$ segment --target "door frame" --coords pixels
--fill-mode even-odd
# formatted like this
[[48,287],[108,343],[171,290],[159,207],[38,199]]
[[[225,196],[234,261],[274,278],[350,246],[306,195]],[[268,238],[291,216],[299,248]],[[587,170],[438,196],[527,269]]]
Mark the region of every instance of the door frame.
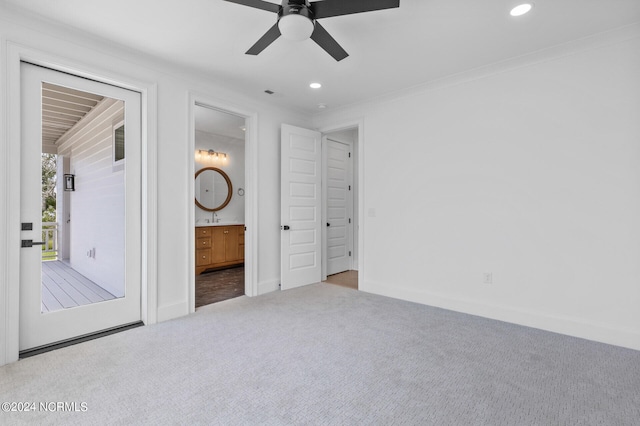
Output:
[[[257,242],[258,226],[258,167],[257,142],[258,114],[254,111],[249,110],[227,102],[194,92],[190,92],[188,104],[189,118],[189,133],[188,137],[189,155],[188,162],[189,178],[193,179],[195,172],[194,158],[195,146],[195,109],[196,105],[245,118],[246,125],[245,136],[245,279],[245,295],[252,297],[258,295],[258,276],[257,272],[258,260]],[[188,238],[188,260],[189,264],[188,299],[189,313],[195,312],[195,202],[189,202],[189,218],[186,231]],[[191,180],[188,186],[188,200],[195,200],[195,188]]]
[[[323,126],[318,128],[322,135],[322,140],[331,133],[352,129],[357,129],[358,133],[357,142],[352,146],[352,150],[354,157],[352,164],[357,163],[357,174],[352,172],[352,183],[357,191],[357,196],[354,200],[353,207],[357,206],[357,223],[354,224],[353,229],[357,229],[357,241],[353,240],[353,244],[357,244],[358,249],[357,254],[358,276],[358,290],[367,291],[367,287],[364,279],[365,273],[365,256],[364,233],[365,226],[364,213],[365,192],[363,183],[364,181],[364,118],[359,118],[351,120]],[[322,246],[321,250],[325,252],[327,247],[326,236],[326,230],[323,226]],[[326,223],[326,201],[323,197],[322,211],[323,213],[323,223]],[[326,280],[326,260],[323,255],[322,280]],[[325,174],[324,153],[323,155],[322,175],[323,185],[326,178]],[[351,263],[353,267],[355,259],[351,259]],[[323,144],[323,151],[326,149]]]
[[141,281],[142,321],[146,324],[157,323],[157,147],[157,84],[134,79],[79,62],[57,56],[19,44],[8,41],[3,46],[0,65],[6,72],[7,78],[0,81],[0,92],[6,93],[6,101],[0,107],[0,119],[5,131],[0,136],[0,157],[4,158],[4,174],[0,174],[0,218],[0,234],[6,235],[5,244],[0,247],[0,271],[5,271],[0,277],[0,300],[4,299],[5,303],[0,303],[0,366],[18,360],[19,355],[20,224],[20,199],[21,83],[20,62],[26,62],[123,88],[139,92],[141,96],[141,137],[142,153],[141,158],[142,202],[141,233]]

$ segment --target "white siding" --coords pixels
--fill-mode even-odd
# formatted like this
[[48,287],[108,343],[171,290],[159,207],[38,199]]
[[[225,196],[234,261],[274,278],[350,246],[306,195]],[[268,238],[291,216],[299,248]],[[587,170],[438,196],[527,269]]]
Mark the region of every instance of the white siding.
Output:
[[[124,171],[113,168],[112,151],[112,126],[122,120],[124,115],[124,102],[106,98],[95,110],[76,125],[70,132],[70,136],[63,138],[58,153],[70,158],[70,173],[75,174],[76,191],[70,194],[70,263],[74,269],[118,297],[124,295],[124,269],[125,257],[124,246],[125,224]],[[135,254],[131,260],[136,262],[139,256]]]

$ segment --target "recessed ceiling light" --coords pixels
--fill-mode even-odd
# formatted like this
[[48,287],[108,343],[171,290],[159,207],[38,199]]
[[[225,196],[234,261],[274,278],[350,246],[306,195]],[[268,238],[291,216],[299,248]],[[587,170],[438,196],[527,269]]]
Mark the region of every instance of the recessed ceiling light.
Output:
[[528,3],[524,3],[517,6],[513,8],[510,12],[511,16],[520,16],[525,14],[529,12],[532,8],[532,4]]
[[322,87],[321,83],[315,82],[311,82],[313,83],[310,83],[309,87],[313,89],[318,89]]

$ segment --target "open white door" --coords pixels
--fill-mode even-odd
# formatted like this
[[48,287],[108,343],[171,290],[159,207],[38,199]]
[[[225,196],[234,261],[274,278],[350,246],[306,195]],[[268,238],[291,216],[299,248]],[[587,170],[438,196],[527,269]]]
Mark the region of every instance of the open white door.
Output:
[[314,131],[283,124],[281,131],[281,290],[289,289],[321,281],[321,133]]
[[[20,335],[19,350],[24,351],[127,324],[138,322],[141,318],[141,102],[139,93],[29,64],[21,63],[21,164],[20,168],[21,214],[23,247],[20,253]],[[112,141],[120,141],[123,157],[126,147],[126,164],[115,164],[111,156],[112,131],[116,131],[116,115],[108,116],[109,110],[101,117],[110,116],[109,121],[102,120],[80,148],[72,152],[72,160],[82,150],[91,161],[88,165],[75,162],[75,192],[71,193],[72,202],[82,202],[92,214],[83,216],[84,226],[75,228],[81,219],[76,215],[71,217],[71,233],[77,243],[75,249],[80,252],[75,259],[76,263],[84,263],[86,271],[93,272],[98,279],[114,271],[114,265],[118,265],[115,281],[122,283],[121,291],[113,292],[111,300],[99,301],[95,299],[84,305],[71,305],[71,298],[98,296],[87,293],[81,294],[81,283],[76,279],[73,253],[70,259],[60,262],[50,283],[56,282],[58,293],[54,295],[46,289],[42,271],[42,233],[42,188],[43,100],[45,91],[52,92],[65,89],[54,103],[61,118],[70,114],[64,102],[71,102],[69,93],[86,93],[100,95],[114,104],[120,102],[118,122],[124,117],[124,127],[119,127]],[[109,215],[116,211],[121,217],[119,229],[107,226]],[[110,236],[109,243],[116,240],[120,243],[114,248],[94,243],[103,235]],[[54,310],[45,309],[45,298],[54,296],[61,306]],[[121,191],[109,199],[110,184],[117,179]],[[97,142],[108,140],[108,147],[104,149],[101,163],[96,160],[100,155]],[[98,181],[92,178],[101,169],[111,180]],[[64,277],[60,271],[68,266],[72,271]],[[116,203],[119,209],[110,210]]]
[[350,145],[325,137],[324,142],[327,153],[326,168],[326,207],[327,227],[326,248],[327,275],[343,272],[351,269],[351,242],[352,228],[351,213],[352,209],[351,174],[351,166]]

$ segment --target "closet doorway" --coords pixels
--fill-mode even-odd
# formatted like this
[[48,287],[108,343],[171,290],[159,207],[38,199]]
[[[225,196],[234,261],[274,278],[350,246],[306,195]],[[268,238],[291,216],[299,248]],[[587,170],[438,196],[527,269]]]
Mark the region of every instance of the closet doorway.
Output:
[[194,156],[195,240],[195,308],[244,295],[245,290],[245,145],[246,124],[244,117],[202,105],[196,104],[194,108],[195,150]]
[[358,177],[359,127],[355,127],[323,133],[323,213],[326,224],[323,235],[324,246],[323,257],[325,282],[351,288],[358,289],[358,230],[359,226],[358,195]]

